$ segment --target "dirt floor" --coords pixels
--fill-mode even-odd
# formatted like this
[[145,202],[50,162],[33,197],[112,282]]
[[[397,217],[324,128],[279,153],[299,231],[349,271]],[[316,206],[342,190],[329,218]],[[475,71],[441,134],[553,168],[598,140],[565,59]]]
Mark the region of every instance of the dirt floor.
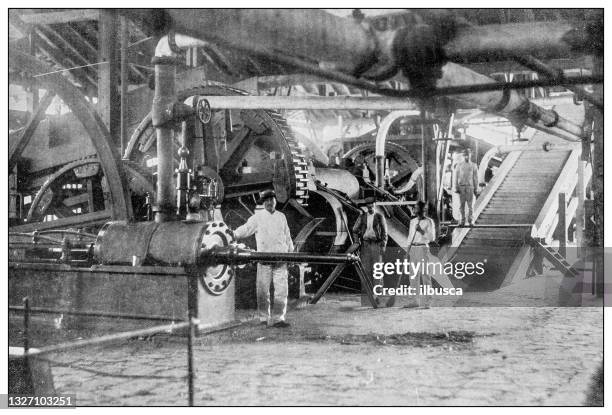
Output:
[[[195,401],[197,405],[583,405],[589,382],[603,358],[603,309],[599,307],[490,307],[504,299],[511,304],[513,296],[525,297],[525,292],[535,292],[523,283],[508,289],[466,296],[461,307],[435,307],[424,310],[399,308],[373,309],[360,306],[358,296],[328,295],[315,305],[300,305],[289,312],[290,329],[268,328],[255,323],[252,310],[240,312],[241,326],[198,338],[195,347],[195,360],[197,372]],[[186,369],[186,339],[164,335],[112,345],[70,351],[48,357],[73,367],[53,366],[55,387],[61,392],[77,394],[78,405],[183,405],[187,404]],[[98,372],[108,372],[122,377],[103,376]]]

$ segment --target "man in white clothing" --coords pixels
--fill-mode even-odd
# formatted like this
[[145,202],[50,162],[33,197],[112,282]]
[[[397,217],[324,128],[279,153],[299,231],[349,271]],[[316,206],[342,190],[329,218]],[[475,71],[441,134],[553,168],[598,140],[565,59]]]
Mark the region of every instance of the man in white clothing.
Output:
[[[255,212],[246,223],[235,230],[234,235],[236,239],[243,239],[255,234],[258,252],[277,252],[281,253],[292,252],[294,248],[286,218],[284,214],[275,210],[276,200],[274,191],[268,190],[261,193],[261,198],[264,208]],[[287,306],[288,286],[288,275],[286,263],[275,264],[258,263],[256,284],[258,311],[260,322],[269,326],[280,327],[290,326],[285,320]],[[270,286],[273,281],[274,287],[274,302],[272,313],[270,313]]]
[[[422,308],[428,308],[430,299],[427,295],[424,300],[420,293],[421,286],[431,286],[431,276],[426,268],[429,261],[429,243],[435,241],[435,224],[433,220],[425,215],[425,202],[419,201],[415,206],[415,211],[416,217],[410,221],[410,225],[408,239],[411,243],[409,253],[413,271],[411,276],[410,285],[416,288],[417,305]],[[413,270],[418,266],[416,272]]]

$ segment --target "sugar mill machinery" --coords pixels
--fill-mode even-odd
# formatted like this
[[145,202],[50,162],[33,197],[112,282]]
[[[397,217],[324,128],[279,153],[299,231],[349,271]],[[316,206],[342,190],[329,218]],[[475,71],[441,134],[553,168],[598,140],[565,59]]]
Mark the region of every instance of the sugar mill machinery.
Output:
[[[126,97],[130,80],[139,77],[131,104],[122,96],[121,128],[100,115],[100,105],[115,106],[119,103],[95,95],[93,78],[107,76],[104,68],[86,67],[65,73],[56,67],[74,66],[83,58],[70,41],[77,39],[95,53],[87,24],[36,24],[36,19],[11,13],[12,22],[37,39],[28,45],[11,44],[9,63],[11,84],[25,92],[42,94],[28,110],[11,112],[9,166],[10,298],[18,298],[36,291],[33,301],[38,305],[167,318],[184,317],[188,301],[196,301],[202,326],[216,325],[233,319],[237,283],[240,306],[251,302],[255,261],[291,261],[291,283],[295,293],[314,292],[338,264],[355,262],[351,230],[365,196],[375,196],[388,219],[391,244],[407,247],[408,205],[390,192],[389,184],[402,185],[422,160],[425,173],[422,197],[439,225],[444,225],[442,179],[452,146],[470,146],[469,141],[457,140],[456,108],[479,108],[509,120],[520,129],[527,125],[545,134],[572,139],[585,136],[581,126],[533,103],[512,88],[492,87],[491,79],[454,62],[473,62],[483,56],[514,57],[535,50],[544,56],[562,56],[597,38],[597,18],[584,17],[586,35],[566,21],[540,37],[507,44],[486,25],[472,26],[465,18],[449,12],[405,12],[378,19],[340,18],[318,10],[142,10],[106,13],[105,19],[121,19],[143,35],[133,41],[135,50],[146,44],[153,65],[122,65],[122,91]],[[286,111],[312,108],[380,111],[377,129],[351,142],[339,140],[340,163],[318,156],[311,142],[301,140],[285,119]],[[287,215],[296,251],[283,255],[255,252],[235,244],[231,230],[245,222],[258,207],[258,192],[273,187],[281,210]],[[290,86],[298,82],[335,82],[376,94],[366,99],[318,100],[256,95],[244,79],[275,74],[278,85]],[[178,62],[205,55],[207,76],[177,69]],[[360,278],[348,267],[335,286],[359,291]],[[407,79],[410,89],[387,87],[381,81]],[[101,21],[96,25],[101,43],[108,28]],[[66,59],[61,60],[55,41],[64,44]],[[472,42],[474,36],[491,38],[489,44]],[[593,99],[582,89],[577,93],[589,103]],[[127,118],[133,122],[128,135]]]

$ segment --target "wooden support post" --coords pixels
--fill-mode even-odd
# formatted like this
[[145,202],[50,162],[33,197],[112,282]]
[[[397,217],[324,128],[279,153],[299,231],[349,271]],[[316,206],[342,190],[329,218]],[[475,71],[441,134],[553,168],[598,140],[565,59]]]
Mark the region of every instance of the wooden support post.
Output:
[[578,254],[579,258],[583,258],[583,249],[582,249],[584,242],[583,232],[584,226],[584,205],[585,195],[584,172],[585,163],[581,156],[578,161],[578,179],[576,191],[576,195],[578,202],[576,210],[576,230],[574,239],[578,250]]
[[128,57],[128,23],[125,16],[121,16],[120,20],[121,30],[121,44],[120,67],[121,88],[120,123],[120,154],[123,155],[123,152],[129,138],[127,135],[128,93],[128,86],[129,82],[128,77],[129,70]]
[[559,193],[558,219],[558,225],[557,229],[559,241],[559,254],[566,258],[567,236],[566,209],[566,194],[562,192],[563,193]]
[[100,9],[98,44],[98,61],[103,63],[99,65],[98,78],[98,100],[97,107],[98,111],[109,130],[111,135],[117,144],[119,143],[120,129],[120,106],[116,104],[120,102],[118,90],[119,82],[119,64],[116,43],[118,32],[118,20],[116,12],[111,9]]
[[[603,249],[605,245],[604,236],[604,119],[603,110],[593,108],[593,141],[592,158],[593,164],[592,179],[593,207],[594,213],[593,217],[595,223],[594,228],[592,248],[594,251],[594,281],[597,297],[603,297],[604,293],[604,270]],[[604,62],[603,56],[595,55],[593,59],[593,75],[602,75]],[[603,99],[603,84],[594,85],[594,95]]]
[[[30,336],[29,330],[30,322],[30,303],[28,297],[23,297],[24,317],[24,323],[23,340],[24,354],[26,357],[29,350],[30,342],[29,336]],[[27,363],[27,356],[26,361]]]
[[188,321],[187,362],[188,374],[187,378],[188,388],[188,406],[194,406],[194,386],[195,372],[193,346],[194,341],[196,336],[198,312],[198,279],[193,277],[197,274],[197,268],[188,267],[187,269],[187,304],[188,310],[187,315]]

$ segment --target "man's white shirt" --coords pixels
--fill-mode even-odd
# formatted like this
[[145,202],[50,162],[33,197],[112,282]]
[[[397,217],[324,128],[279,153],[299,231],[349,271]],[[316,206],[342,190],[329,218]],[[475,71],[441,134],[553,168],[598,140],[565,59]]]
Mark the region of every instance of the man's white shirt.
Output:
[[265,209],[259,209],[251,216],[246,223],[235,230],[233,235],[238,239],[243,239],[255,234],[257,246],[257,250],[263,252],[292,252],[294,248],[290,232],[285,215],[278,211],[271,213]]

